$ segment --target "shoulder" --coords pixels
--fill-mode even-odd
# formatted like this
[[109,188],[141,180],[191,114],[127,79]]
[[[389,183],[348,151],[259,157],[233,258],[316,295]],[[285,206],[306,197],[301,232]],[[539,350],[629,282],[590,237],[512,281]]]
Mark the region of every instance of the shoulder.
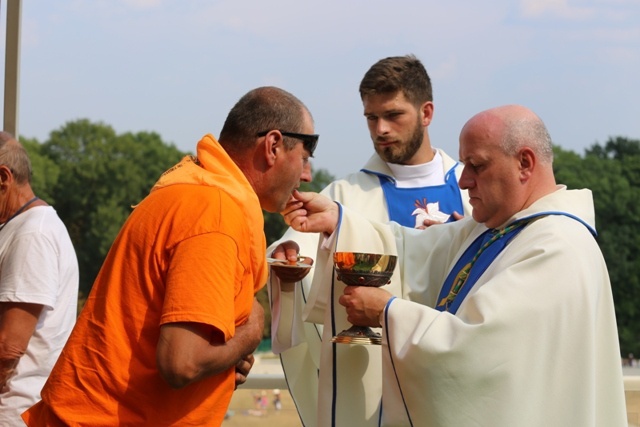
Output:
[[455,168],[456,175],[459,176],[463,168],[463,164],[456,160],[445,152],[444,150],[438,148],[436,150],[442,159],[442,161],[445,173]]
[[[197,211],[242,208],[236,197],[228,193],[225,189],[215,186],[192,184],[176,184],[153,191],[148,197],[148,204],[154,205],[181,206],[189,207]],[[144,205],[147,199],[140,205]]]
[[177,235],[182,235],[186,238],[193,235],[211,232],[225,231],[234,234],[244,234],[248,225],[246,220],[248,211],[256,208],[252,206],[243,206],[236,198],[220,187],[192,184],[176,184],[154,191],[133,210],[132,217],[139,226],[171,229]]
[[550,214],[543,217],[527,225],[516,239],[509,245],[513,245],[513,253],[509,255],[517,258],[526,257],[535,257],[540,265],[553,265],[558,271],[575,269],[574,275],[600,268],[604,263],[602,253],[595,238],[584,224],[574,218],[560,214]]
[[11,222],[15,224],[16,235],[22,236],[26,235],[43,236],[49,236],[61,233],[67,234],[66,228],[64,224],[53,207],[48,205],[34,207],[24,212]]
[[330,183],[321,193],[335,200],[341,201],[345,199],[343,198],[356,196],[379,189],[381,186],[379,177],[376,174],[360,171],[348,175],[343,178]]

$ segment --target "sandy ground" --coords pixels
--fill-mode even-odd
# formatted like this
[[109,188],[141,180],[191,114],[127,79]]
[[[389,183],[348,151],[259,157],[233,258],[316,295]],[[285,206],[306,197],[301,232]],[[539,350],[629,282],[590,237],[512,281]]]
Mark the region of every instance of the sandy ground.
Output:
[[259,390],[245,390],[241,389],[236,391],[229,407],[232,415],[222,423],[223,427],[264,426],[293,427],[301,427],[302,425],[297,414],[295,407],[287,390],[282,390],[281,395],[282,409],[278,411],[274,408],[272,400],[273,395],[271,390],[266,390],[268,401],[267,408],[263,411],[256,406],[253,395],[261,393]]
[[[292,399],[287,389],[280,390],[280,397],[282,406],[280,410],[276,410],[274,403],[274,390],[254,390],[241,388],[236,390],[229,406],[229,412],[231,416],[222,423],[223,427],[267,426],[288,427],[298,427],[302,426]],[[270,353],[258,357],[251,373],[270,374],[282,374],[282,369],[278,358]],[[266,398],[264,407],[260,405],[257,400],[263,393]]]
[[[280,390],[282,407],[279,411],[275,409],[273,401],[273,390],[254,390],[241,388],[235,392],[229,407],[231,416],[223,422],[222,427],[276,426],[281,427],[302,427],[295,406],[287,389]],[[635,385],[626,391],[627,412],[629,427],[640,427],[640,386]],[[253,368],[253,373],[270,374],[283,373],[278,358],[270,353],[259,358]],[[623,368],[625,376],[640,378],[640,368]],[[262,408],[256,399],[264,393],[266,400],[266,405]]]

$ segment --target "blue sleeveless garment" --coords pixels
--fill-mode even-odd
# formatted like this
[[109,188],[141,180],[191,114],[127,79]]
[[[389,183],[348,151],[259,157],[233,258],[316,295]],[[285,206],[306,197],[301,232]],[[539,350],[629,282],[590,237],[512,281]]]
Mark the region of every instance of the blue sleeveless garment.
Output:
[[[415,228],[416,224],[416,216],[413,214],[416,209],[426,207],[426,203],[433,203],[438,202],[440,211],[449,215],[455,211],[462,215],[464,214],[464,210],[460,191],[455,173],[456,165],[445,174],[445,183],[441,185],[415,188],[397,188],[395,184],[395,179],[384,174],[363,169],[362,171],[366,173],[377,175],[380,181],[388,207],[389,216],[390,220],[398,223],[403,226]],[[451,216],[447,222],[454,221]]]

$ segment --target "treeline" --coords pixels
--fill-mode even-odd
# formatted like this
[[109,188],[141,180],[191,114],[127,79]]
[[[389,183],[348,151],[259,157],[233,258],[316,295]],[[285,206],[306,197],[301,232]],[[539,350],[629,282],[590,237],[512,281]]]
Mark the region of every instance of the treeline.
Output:
[[[188,154],[163,141],[158,133],[148,132],[117,134],[110,125],[81,120],[66,123],[59,129],[52,132],[47,140],[42,142],[35,139],[21,138],[31,157],[34,171],[33,186],[36,194],[53,205],[67,226],[76,250],[80,267],[80,293],[86,296],[119,229],[131,211],[132,207],[143,199],[162,172]],[[606,259],[613,287],[622,353],[640,354],[640,141],[617,136],[608,140],[604,145],[594,144],[582,155],[556,147],[554,167],[558,183],[566,184],[570,188],[590,188],[594,194],[598,235],[597,239]],[[265,213],[265,232],[269,243],[281,236],[286,228],[280,215]],[[326,170],[314,171],[313,183],[303,184],[302,190],[318,191],[334,179]],[[268,307],[264,291],[259,298]],[[194,152],[197,141],[193,141]]]
[[621,137],[610,138],[604,145],[595,144],[586,150],[583,156],[556,147],[554,166],[557,182],[565,184],[570,188],[589,188],[593,192],[596,215],[597,241],[604,255],[608,268],[612,285],[622,354],[625,356],[629,353],[640,354],[640,141]]

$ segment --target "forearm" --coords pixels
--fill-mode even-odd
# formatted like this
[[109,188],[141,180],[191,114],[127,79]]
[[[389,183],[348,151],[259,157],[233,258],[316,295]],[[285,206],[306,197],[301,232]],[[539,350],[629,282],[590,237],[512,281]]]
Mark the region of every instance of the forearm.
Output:
[[206,369],[210,373],[206,376],[216,374],[238,366],[238,363],[250,356],[257,349],[262,337],[252,336],[248,334],[237,334],[224,344],[212,344],[210,347],[210,360],[204,362]]
[[[213,341],[205,339],[186,325],[173,325],[164,327],[158,344],[157,361],[159,372],[172,388],[180,388],[207,377],[219,374],[228,370],[234,366],[245,356],[253,352],[259,343],[259,339],[253,340],[241,334],[234,337],[223,343],[217,339]],[[195,340],[184,333],[185,329],[199,336]],[[182,330],[171,330],[178,328]]]
[[0,390],[6,383],[12,375],[20,359],[25,353],[30,339],[35,329],[39,315],[42,309],[42,305],[37,304],[19,303],[0,303]]
[[264,314],[262,308],[259,303],[254,301],[254,308],[248,321],[237,328],[234,336],[225,342],[220,331],[213,332],[210,326],[194,323],[185,323],[167,324],[162,326],[156,355],[158,369],[163,377],[171,387],[180,388],[204,378],[222,373],[233,367],[245,357],[255,351],[261,340],[264,322],[263,318]]
[[0,358],[0,391],[4,388],[7,382],[13,374],[18,363],[21,355],[14,357],[10,357],[3,355]]

